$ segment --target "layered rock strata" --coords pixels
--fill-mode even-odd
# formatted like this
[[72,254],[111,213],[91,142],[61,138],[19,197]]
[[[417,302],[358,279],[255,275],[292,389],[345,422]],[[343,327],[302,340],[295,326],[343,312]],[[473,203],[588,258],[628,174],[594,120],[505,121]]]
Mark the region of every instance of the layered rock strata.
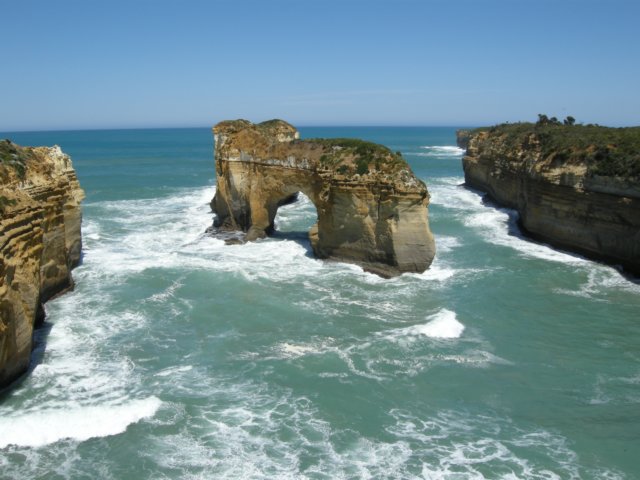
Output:
[[314,203],[319,219],[308,234],[315,256],[358,264],[369,271],[388,277],[407,272],[422,272],[430,265],[435,253],[435,245],[428,223],[429,194],[424,183],[417,179],[399,153],[394,153],[380,145],[353,139],[320,139],[300,140],[296,129],[285,121],[277,120],[256,124],[243,120],[221,122],[214,127],[217,191],[210,205],[217,216],[213,226],[220,231],[245,231],[245,240],[250,241],[264,237],[272,232],[278,207],[298,192],[304,193]]
[[80,203],[84,196],[69,157],[58,147],[20,147],[6,140],[0,142],[0,371],[0,387],[4,386],[26,371],[29,365],[34,327],[44,318],[43,302],[73,286],[71,269],[79,263],[81,252],[81,216]]
[[519,212],[521,225],[525,231],[539,240],[601,260],[620,265],[635,275],[640,275],[640,182],[638,176],[640,169],[640,151],[637,147],[640,129],[608,129],[596,126],[576,126],[517,124],[476,130],[471,134],[463,165],[466,184],[486,192],[497,202]]

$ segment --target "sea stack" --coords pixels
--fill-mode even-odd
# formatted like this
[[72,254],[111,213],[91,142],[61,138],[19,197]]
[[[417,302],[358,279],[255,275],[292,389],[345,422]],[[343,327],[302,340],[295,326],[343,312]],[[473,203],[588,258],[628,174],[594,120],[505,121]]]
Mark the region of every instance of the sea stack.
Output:
[[0,143],[0,379],[0,387],[4,386],[25,372],[29,366],[34,326],[44,318],[43,302],[73,286],[70,270],[79,264],[81,252],[81,216],[80,203],[84,196],[68,155],[64,154],[58,146],[32,148],[19,146],[3,139]]
[[389,278],[405,272],[422,272],[428,268],[435,254],[435,243],[428,224],[429,194],[425,184],[415,176],[402,156],[381,145],[354,139],[318,139],[300,140],[298,130],[283,120],[273,120],[257,124],[244,120],[222,121],[214,127],[217,191],[210,205],[217,216],[213,226],[220,231],[240,231],[245,233],[244,240],[251,241],[264,237],[272,232],[278,207],[290,197],[300,191],[310,198],[317,210],[318,220],[308,234],[316,257],[358,264],[366,270]]
[[617,265],[636,275],[640,275],[640,127],[626,128],[610,128],[593,125],[574,125],[571,116],[562,124],[556,120],[542,116],[538,123],[506,124],[472,131],[469,137],[466,155],[463,159],[465,181],[468,186],[487,192],[496,202],[519,211],[521,227],[534,238],[590,257]]

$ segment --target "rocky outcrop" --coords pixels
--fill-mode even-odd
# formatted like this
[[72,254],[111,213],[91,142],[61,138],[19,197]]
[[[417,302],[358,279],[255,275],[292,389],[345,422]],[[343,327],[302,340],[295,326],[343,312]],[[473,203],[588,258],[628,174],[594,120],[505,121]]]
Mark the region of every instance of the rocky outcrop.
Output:
[[81,251],[81,218],[80,203],[84,196],[78,182],[69,157],[63,153],[59,147],[20,147],[7,141],[0,141],[0,387],[6,385],[28,369],[32,347],[33,328],[44,318],[43,303],[72,286],[71,269],[79,263]]
[[300,140],[296,129],[285,121],[277,120],[256,124],[243,120],[221,122],[214,127],[217,191],[210,205],[217,216],[213,226],[219,231],[243,231],[248,242],[272,233],[277,207],[299,191],[311,199],[317,210],[318,220],[309,233],[312,249],[317,256],[361,265],[364,269],[386,277],[408,272],[422,272],[430,265],[435,253],[434,241],[428,225],[429,194],[424,183],[415,177],[401,155],[380,145],[353,139],[320,139]]
[[466,184],[486,192],[499,203],[519,211],[522,229],[537,239],[597,259],[620,265],[636,275],[640,274],[640,180],[637,173],[640,169],[640,149],[636,148],[640,137],[640,129],[608,129],[596,126],[577,126],[514,124],[473,131],[463,163]]
[[462,130],[456,130],[456,142],[458,147],[466,150],[468,148],[469,140],[471,136],[471,130],[460,129]]

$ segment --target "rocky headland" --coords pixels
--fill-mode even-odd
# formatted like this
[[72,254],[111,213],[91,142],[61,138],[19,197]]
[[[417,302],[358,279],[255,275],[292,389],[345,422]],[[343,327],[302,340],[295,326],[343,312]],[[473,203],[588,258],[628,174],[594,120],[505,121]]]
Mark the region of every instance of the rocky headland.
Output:
[[487,192],[494,201],[519,211],[521,228],[533,237],[556,246],[580,253],[588,257],[619,265],[632,274],[640,275],[640,127],[624,128],[610,128],[593,125],[575,125],[571,116],[562,124],[541,114],[538,123],[505,124],[460,133],[459,144],[468,141],[466,156],[462,159],[467,186]]
[[34,327],[44,319],[43,302],[72,287],[71,269],[79,263],[81,252],[81,216],[80,203],[84,196],[69,157],[58,147],[21,147],[3,139],[0,144],[0,387],[5,386],[28,369],[32,348]]
[[469,140],[471,136],[471,130],[463,129],[456,131],[456,138],[457,146],[465,150],[468,148]]
[[300,140],[298,130],[282,120],[273,120],[257,124],[244,120],[223,121],[214,127],[217,191],[210,205],[217,216],[213,225],[216,231],[244,231],[243,241],[251,241],[267,236],[272,232],[278,207],[300,192],[309,197],[317,209],[318,220],[308,234],[316,257],[358,264],[366,270],[389,278],[405,272],[422,272],[428,268],[435,254],[435,243],[428,224],[429,193],[424,183],[417,179],[402,156],[380,145],[355,139],[316,139]]

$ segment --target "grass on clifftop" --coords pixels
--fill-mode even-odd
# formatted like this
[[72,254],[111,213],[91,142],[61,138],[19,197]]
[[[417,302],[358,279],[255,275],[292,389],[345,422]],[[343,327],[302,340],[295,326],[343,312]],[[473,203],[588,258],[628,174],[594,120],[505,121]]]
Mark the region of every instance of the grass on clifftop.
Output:
[[[486,131],[494,134],[504,135],[507,146],[515,148],[523,148],[530,144],[530,137],[533,133],[539,142],[542,153],[545,157],[554,153],[555,159],[569,163],[586,163],[589,175],[612,176],[627,178],[640,178],[640,127],[613,128],[596,125],[561,124],[554,119],[531,124],[530,123],[501,124],[497,126],[477,129],[473,132]],[[541,119],[547,118],[541,115]]]
[[358,139],[346,138],[315,138],[302,140],[304,142],[322,146],[325,152],[320,158],[320,165],[326,168],[331,168],[342,174],[352,173],[353,168],[360,175],[366,174],[374,169],[379,172],[392,173],[407,165],[400,152],[394,152],[382,145]]
[[14,169],[20,179],[24,178],[26,171],[26,165],[31,156],[31,152],[28,148],[20,147],[5,139],[6,140],[0,140],[0,165]]

